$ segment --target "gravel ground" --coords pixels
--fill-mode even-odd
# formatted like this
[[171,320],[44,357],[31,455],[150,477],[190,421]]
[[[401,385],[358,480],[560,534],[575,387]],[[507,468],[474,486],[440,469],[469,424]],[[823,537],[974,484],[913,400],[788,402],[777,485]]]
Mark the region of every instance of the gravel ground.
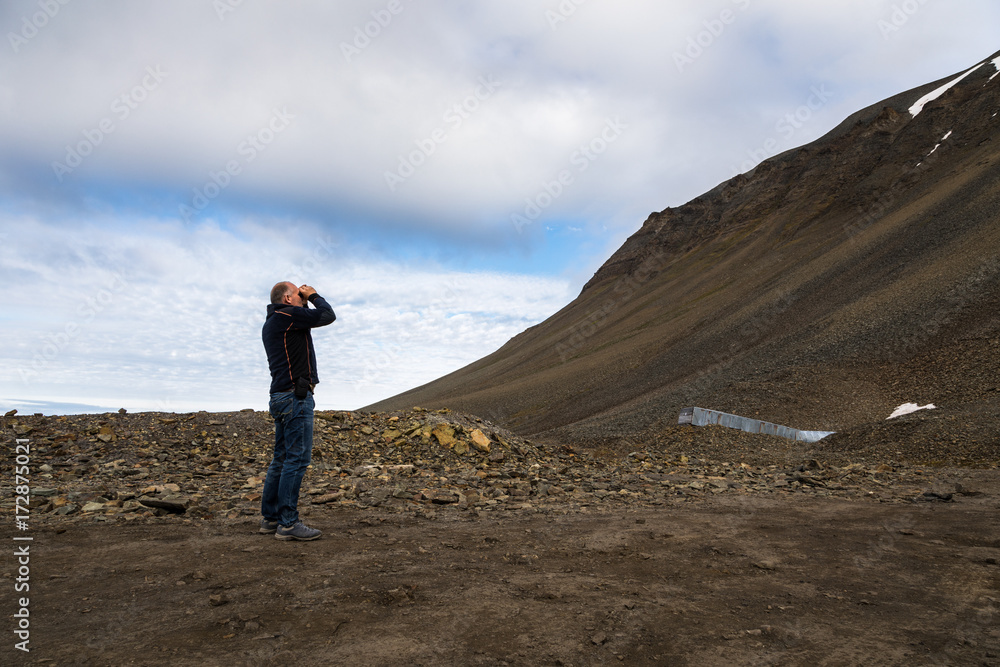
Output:
[[[1000,568],[1000,477],[996,470],[918,466],[901,453],[887,459],[829,458],[795,443],[718,428],[673,427],[643,448],[615,450],[525,440],[473,416],[443,411],[412,410],[377,414],[322,412],[317,417],[316,456],[305,480],[300,508],[305,521],[325,532],[316,542],[290,543],[257,534],[259,495],[272,425],[264,412],[5,417],[6,436],[29,441],[31,501],[27,524],[29,564],[3,574],[30,583],[24,608],[30,609],[29,653],[0,646],[4,665],[322,665],[348,662],[359,665],[796,665],[800,664],[983,665],[1000,661]],[[5,470],[17,463],[13,447],[3,450]],[[9,526],[15,504],[2,502]],[[5,499],[18,490],[5,483]]]

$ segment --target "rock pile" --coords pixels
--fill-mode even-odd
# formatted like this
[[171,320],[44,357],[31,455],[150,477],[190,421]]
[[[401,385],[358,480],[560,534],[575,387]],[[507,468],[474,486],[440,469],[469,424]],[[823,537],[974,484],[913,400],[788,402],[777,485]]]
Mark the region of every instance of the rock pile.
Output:
[[[705,439],[741,437],[707,428],[687,430],[686,437],[693,438],[687,451],[654,445],[619,456],[562,445],[539,445],[479,418],[446,410],[430,411],[416,408],[393,413],[317,412],[315,423],[313,463],[303,485],[301,506],[306,512],[348,507],[371,507],[389,511],[427,512],[445,506],[477,511],[528,509],[543,511],[598,511],[601,507],[626,504],[660,505],[719,494],[805,494],[897,502],[950,500],[958,490],[938,481],[938,470],[893,462],[825,464],[813,458],[789,465],[787,455],[768,462],[759,455],[744,458],[734,446],[710,460],[694,456]],[[155,413],[23,417],[8,412],[0,426],[9,443],[1,458],[13,470],[16,438],[29,441],[30,450],[31,523],[71,521],[133,521],[248,517],[257,513],[273,436],[273,424],[268,413],[245,410],[239,412],[175,414]],[[3,491],[13,491],[11,478],[3,480]],[[0,504],[12,510],[13,500]]]

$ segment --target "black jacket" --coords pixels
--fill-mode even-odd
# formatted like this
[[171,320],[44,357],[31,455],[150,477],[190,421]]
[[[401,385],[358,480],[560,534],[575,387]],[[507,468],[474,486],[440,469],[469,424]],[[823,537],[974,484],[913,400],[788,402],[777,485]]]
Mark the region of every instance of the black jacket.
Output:
[[278,304],[268,304],[266,319],[262,329],[262,338],[272,379],[269,393],[293,391],[298,377],[308,377],[311,385],[319,382],[316,366],[315,354],[310,329],[327,325],[335,321],[336,317],[332,308],[319,294],[313,294],[309,300],[316,308],[300,307]]

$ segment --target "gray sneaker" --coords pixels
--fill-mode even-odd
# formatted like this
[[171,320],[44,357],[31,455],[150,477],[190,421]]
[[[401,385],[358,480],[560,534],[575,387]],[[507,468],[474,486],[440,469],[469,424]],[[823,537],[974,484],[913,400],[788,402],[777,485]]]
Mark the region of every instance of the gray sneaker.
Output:
[[275,533],[275,538],[279,540],[287,540],[308,541],[317,539],[323,533],[319,530],[308,527],[300,521],[290,527],[278,526]]
[[259,534],[274,534],[276,531],[279,525],[277,521],[271,521],[266,519],[262,519],[260,523]]

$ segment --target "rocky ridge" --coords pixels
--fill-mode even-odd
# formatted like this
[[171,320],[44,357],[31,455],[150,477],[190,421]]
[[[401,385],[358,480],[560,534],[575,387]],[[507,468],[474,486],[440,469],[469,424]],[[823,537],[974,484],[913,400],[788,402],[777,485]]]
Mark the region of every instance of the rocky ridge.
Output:
[[[591,450],[524,439],[476,416],[442,410],[415,409],[390,413],[316,412],[313,463],[304,481],[300,506],[305,516],[339,508],[371,508],[379,511],[430,514],[443,509],[477,512],[515,509],[562,513],[687,502],[721,494],[798,494],[891,502],[950,501],[954,494],[975,493],[952,482],[949,468],[923,466],[886,454],[884,458],[815,451],[800,443],[716,427],[673,427],[664,431],[663,439],[633,448]],[[268,413],[245,410],[231,413],[154,413],[54,416],[6,414],[2,426],[12,445],[17,437],[30,445],[31,524],[225,519],[243,521],[258,514],[261,488],[269,459],[273,425]],[[3,460],[14,466],[14,446],[3,450]],[[1,504],[13,512],[13,500]]]

